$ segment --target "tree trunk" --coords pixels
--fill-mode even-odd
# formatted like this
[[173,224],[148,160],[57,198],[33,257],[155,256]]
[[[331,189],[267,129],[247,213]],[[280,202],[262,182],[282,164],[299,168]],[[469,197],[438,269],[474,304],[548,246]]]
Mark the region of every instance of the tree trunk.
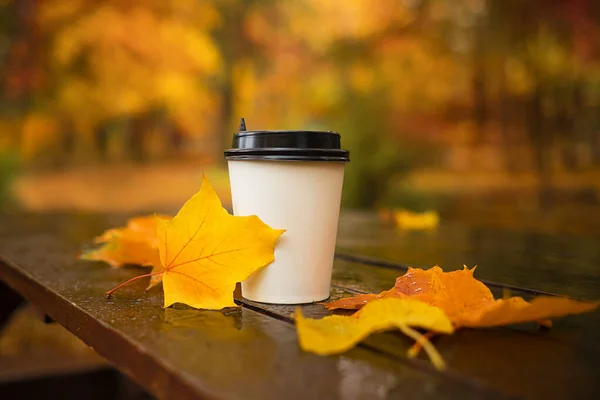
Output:
[[548,167],[547,152],[549,138],[545,129],[544,116],[542,110],[542,88],[538,82],[531,96],[530,103],[530,109],[528,115],[528,129],[527,129],[535,172],[538,179],[538,204],[541,210],[547,207],[550,201],[550,179]]
[[142,163],[146,161],[145,148],[145,142],[147,134],[148,124],[147,120],[148,116],[144,114],[133,116],[130,123],[129,138],[129,150],[130,156],[134,161]]
[[240,117],[249,117],[244,115],[233,115],[236,88],[233,79],[234,66],[245,58],[254,56],[256,49],[243,32],[244,21],[247,11],[260,1],[256,0],[248,0],[244,2],[231,2],[225,1],[221,3],[222,25],[217,35],[217,39],[221,46],[223,61],[223,78],[221,82],[220,89],[222,103],[221,104],[218,126],[214,140],[214,147],[215,159],[224,163],[223,150],[229,147],[233,133],[236,129]]
[[220,87],[221,101],[220,114],[218,124],[213,143],[214,145],[214,158],[220,163],[224,163],[223,155],[223,151],[228,145],[233,123],[234,91],[233,72],[234,66],[242,56],[244,48],[242,41],[243,35],[242,29],[243,25],[243,19],[247,5],[242,5],[238,6],[230,4],[225,4],[222,8],[222,26],[217,36],[222,49],[223,63],[223,76]]

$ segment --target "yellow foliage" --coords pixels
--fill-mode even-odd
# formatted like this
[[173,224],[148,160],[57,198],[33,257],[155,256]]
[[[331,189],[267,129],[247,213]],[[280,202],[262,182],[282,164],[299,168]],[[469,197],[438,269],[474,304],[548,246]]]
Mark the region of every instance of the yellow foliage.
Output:
[[363,64],[353,64],[349,70],[349,76],[351,85],[360,93],[366,93],[370,91],[373,87],[375,82],[375,78],[373,69]]
[[[172,113],[172,118],[188,133],[198,133],[203,115],[214,104],[214,93],[202,82],[220,73],[220,56],[216,45],[208,32],[219,24],[219,14],[210,3],[189,1],[173,2],[151,2],[142,6],[124,7],[115,2],[84,2],[86,7],[81,7],[81,2],[65,2],[61,0],[47,1],[39,15],[45,27],[68,15],[76,19],[72,22],[61,26],[53,37],[51,48],[54,72],[60,77],[56,107],[76,119],[76,123],[94,125],[107,118],[143,112],[157,106],[163,106]],[[72,65],[85,59],[86,74],[72,74]]]
[[45,28],[52,27],[64,21],[77,15],[82,9],[86,2],[86,0],[63,0],[59,1],[53,0],[55,1],[44,1],[37,4],[38,10],[38,14],[37,19]]
[[[376,8],[367,0],[348,1],[328,1],[306,0],[299,2],[281,2],[274,6],[252,8],[247,18],[246,26],[249,36],[263,48],[269,57],[268,67],[254,73],[253,78],[256,82],[255,91],[250,95],[246,93],[235,109],[243,110],[243,115],[252,115],[257,124],[264,126],[288,126],[308,124],[325,116],[344,111],[349,91],[361,96],[373,95],[378,88],[387,97],[391,108],[400,112],[414,111],[436,112],[450,100],[469,100],[470,76],[466,68],[448,53],[440,51],[426,34],[411,32],[410,24],[415,21],[417,10],[407,5],[390,0],[380,1]],[[273,23],[272,13],[278,14],[278,23]],[[357,54],[351,58],[346,55],[354,50]],[[339,56],[336,52],[340,46],[343,50]],[[411,33],[399,34],[405,28]],[[349,43],[347,53],[344,44]]]
[[38,113],[33,113],[25,116],[22,125],[21,149],[22,155],[25,160],[32,160],[49,145],[55,141],[58,131],[58,127],[54,118]]
[[[324,51],[336,40],[350,38],[359,40],[382,32],[393,23],[401,26],[410,23],[414,18],[414,12],[406,6],[400,5],[395,0],[380,0],[375,8],[370,0],[356,0],[352,1],[336,0],[327,1],[313,0],[307,0],[303,2],[285,2],[281,4],[281,11],[288,21],[288,26],[292,35],[307,43],[316,51]],[[305,29],[308,25],[312,29]]]
[[506,75],[507,85],[510,92],[517,94],[524,95],[532,90],[534,82],[534,78],[527,69],[523,62],[514,58],[510,58],[505,61],[504,70]]

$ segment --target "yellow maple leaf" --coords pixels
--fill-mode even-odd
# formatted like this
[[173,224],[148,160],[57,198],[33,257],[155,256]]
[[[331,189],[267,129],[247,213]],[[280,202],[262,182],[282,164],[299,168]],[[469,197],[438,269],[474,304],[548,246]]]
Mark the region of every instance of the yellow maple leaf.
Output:
[[303,350],[312,352],[320,355],[327,355],[341,353],[353,347],[372,333],[396,328],[421,344],[428,354],[436,367],[440,369],[444,367],[444,363],[440,355],[426,338],[410,327],[421,328],[440,333],[451,334],[454,330],[452,323],[441,309],[416,300],[388,298],[370,302],[361,311],[359,315],[348,316],[334,315],[325,317],[321,319],[306,319],[298,307],[294,316],[298,331],[300,345]]
[[391,289],[377,294],[363,294],[348,298],[344,298],[325,305],[329,309],[343,308],[348,309],[359,309],[373,300],[389,298],[414,299],[441,308],[445,312],[456,327],[490,327],[530,321],[537,321],[546,325],[544,319],[591,311],[599,307],[600,302],[586,302],[560,297],[539,296],[529,303],[520,297],[513,297],[495,300],[489,288],[473,277],[475,268],[448,272],[444,272],[440,267],[436,266],[428,270],[409,268],[406,274],[397,278],[395,286]]
[[195,308],[214,309],[236,306],[233,300],[233,293],[236,283],[243,281],[256,271],[274,261],[274,247],[277,240],[284,230],[273,229],[264,223],[256,216],[232,216],[223,208],[220,200],[205,176],[200,191],[188,200],[173,219],[167,220],[157,217],[157,234],[160,263],[154,266],[153,272],[136,277],[118,286],[107,293],[108,295],[129,282],[149,276],[154,278],[150,286],[158,282],[157,278],[162,277],[164,293],[164,306],[167,307],[175,303],[183,303]]
[[439,223],[439,214],[435,211],[431,210],[424,212],[412,212],[402,209],[400,210],[396,210],[393,214],[394,221],[399,228],[409,230],[424,230],[435,229]]

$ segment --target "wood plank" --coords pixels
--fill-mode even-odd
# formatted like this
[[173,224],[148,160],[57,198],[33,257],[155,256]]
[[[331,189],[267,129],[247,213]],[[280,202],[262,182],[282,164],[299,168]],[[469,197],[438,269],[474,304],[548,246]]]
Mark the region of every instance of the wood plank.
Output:
[[[135,268],[111,269],[104,264],[75,261],[75,255],[99,230],[102,220],[77,216],[53,223],[51,218],[32,217],[15,226],[28,227],[12,234],[9,229],[0,229],[0,278],[89,345],[119,369],[128,374],[159,398],[273,399],[280,398],[420,398],[506,398],[484,388],[423,370],[402,362],[386,353],[379,353],[362,346],[339,356],[324,357],[302,352],[298,346],[295,328],[289,323],[246,307],[222,312],[202,311],[181,307],[163,309],[160,289],[144,293],[144,281],[125,288],[108,301],[103,295],[106,290],[143,271]],[[47,226],[47,231],[40,231],[39,226]]]
[[[448,379],[463,380],[465,384],[472,384],[510,395],[533,399],[551,399],[596,397],[600,392],[600,383],[596,378],[600,370],[600,349],[595,332],[598,332],[600,312],[568,317],[557,322],[552,330],[538,329],[534,323],[484,330],[462,330],[449,337],[441,336],[434,339],[434,343],[448,363],[449,370],[445,373]],[[355,295],[356,293],[379,292],[392,287],[398,272],[388,268],[383,269],[363,264],[346,262],[337,260],[335,264],[331,299]],[[380,333],[369,337],[363,342],[364,346],[395,357],[436,375],[423,353],[420,361],[404,359],[411,342],[396,333]],[[246,305],[289,321],[295,306],[261,304],[243,299]],[[331,314],[319,304],[303,307],[304,314],[315,319]],[[501,292],[495,290],[497,297]]]
[[390,261],[394,263],[427,268],[437,264],[447,270],[459,269],[465,264],[471,267],[478,265],[477,276],[481,279],[499,283],[581,298],[597,299],[600,295],[600,275],[598,268],[600,261],[600,248],[597,237],[590,236],[556,235],[519,231],[495,230],[471,227],[467,225],[442,223],[435,231],[403,231],[380,221],[372,214],[345,213],[341,219],[338,237],[338,252]]
[[11,381],[17,381],[39,379],[78,374],[104,369],[111,369],[106,361],[86,345],[58,324],[46,324],[33,307],[25,306],[17,309],[0,334],[0,384],[6,384]]
[[31,356],[5,357],[0,358],[0,384],[5,384],[11,382],[27,380],[32,380],[49,377],[63,376],[107,369],[109,368],[108,364],[99,360],[69,355],[61,355],[53,354],[51,358],[46,354]]
[[[411,376],[411,382],[395,381],[405,390],[409,386],[413,397],[427,397],[428,387],[434,387],[433,393],[459,397],[498,396],[513,395],[524,398],[599,397],[600,388],[594,377],[599,376],[597,333],[598,313],[561,319],[550,332],[538,332],[530,325],[507,329],[487,330],[464,330],[451,337],[435,339],[435,343],[451,367],[445,375],[433,371],[426,360],[412,362],[404,359],[403,355],[410,342],[399,335],[389,334],[374,335],[358,348],[338,357],[318,357],[303,353],[297,348],[295,332],[288,319],[293,307],[264,305],[245,302],[245,310],[236,318],[246,326],[246,319],[253,326],[259,325],[262,335],[286,338],[280,351],[292,354],[292,350],[308,358],[315,357],[320,361],[311,361],[297,371],[299,381],[314,368],[334,375],[332,367],[318,366],[326,360],[346,360],[356,354],[362,355],[355,368],[366,371],[362,380],[388,381],[380,376]],[[104,290],[136,273],[131,270],[108,270],[100,264],[78,263],[72,260],[79,249],[89,243],[89,239],[107,227],[120,224],[119,217],[79,216],[70,214],[57,217],[28,216],[20,223],[28,228],[14,232],[0,228],[0,254],[11,253],[11,259],[18,259],[21,267],[43,278],[41,282],[52,282],[54,293],[68,293],[67,299],[96,319],[110,326],[114,323],[119,334],[138,347],[141,340],[145,352],[148,344],[128,328],[129,323],[138,329],[140,322],[122,321],[120,314],[130,315],[141,304],[147,315],[162,322],[150,325],[157,327],[168,323],[167,314],[187,312],[193,323],[186,335],[207,334],[205,311],[161,309],[162,314],[147,309],[147,302],[152,301],[157,309],[160,305],[160,293],[154,292],[141,296],[143,284],[127,289],[110,303],[99,301]],[[403,268],[380,268],[366,263],[350,263],[337,260],[334,272],[334,296],[345,295],[358,291],[377,292],[391,287]],[[66,280],[94,291],[79,299],[80,293],[64,287]],[[272,393],[287,393],[282,382],[291,369],[270,372],[284,374],[274,379],[281,386]],[[312,316],[326,315],[319,305],[304,306],[305,312]],[[341,244],[349,244],[348,237],[356,237],[356,232],[340,233]],[[214,331],[213,338],[202,341],[205,346],[215,346],[211,340],[220,341]],[[338,370],[330,385],[342,387]],[[383,397],[395,397],[401,393],[389,388]],[[165,354],[148,349],[159,361]],[[358,235],[370,234],[377,238],[382,234],[367,230]],[[47,263],[53,265],[55,277],[49,275]],[[194,370],[186,364],[176,366],[180,370]],[[345,397],[350,392],[336,391],[338,397]],[[315,393],[326,393],[326,384],[320,381],[324,387]],[[302,393],[300,383],[292,389]],[[234,344],[240,352],[244,353],[243,346]],[[415,238],[410,245],[419,247]],[[117,319],[107,319],[111,315],[117,315]],[[253,362],[246,361],[252,370]],[[395,241],[383,242],[386,246]],[[145,377],[137,377],[143,383]],[[223,364],[215,363],[216,369]]]
[[[538,399],[593,397],[600,396],[600,383],[596,378],[600,373],[600,344],[597,339],[597,333],[600,329],[600,310],[589,314],[570,316],[557,320],[550,331],[537,329],[534,324],[522,324],[505,328],[478,330],[462,330],[449,337],[444,336],[436,339],[434,343],[448,363],[449,367],[459,375],[472,377],[497,390],[527,398]],[[341,291],[371,293],[389,289],[394,283],[396,277],[401,274],[392,269],[376,267],[359,263],[337,261],[332,283]],[[498,290],[494,290],[496,297],[502,295]],[[404,352],[405,348],[398,346],[397,351]],[[387,342],[379,340],[379,345]]]
[[5,284],[0,281],[0,332],[3,328],[12,315],[17,309],[21,304],[23,300],[21,296]]

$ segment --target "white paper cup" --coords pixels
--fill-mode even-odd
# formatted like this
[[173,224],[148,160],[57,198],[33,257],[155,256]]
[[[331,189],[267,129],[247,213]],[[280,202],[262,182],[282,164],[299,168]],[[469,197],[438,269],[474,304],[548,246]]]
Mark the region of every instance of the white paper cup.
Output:
[[[277,304],[299,304],[325,300],[329,297],[333,262],[337,232],[345,162],[339,157],[324,158],[316,161],[307,156],[302,161],[297,152],[282,151],[278,154],[288,154],[287,158],[276,158],[274,149],[265,157],[247,158],[227,157],[229,170],[234,216],[256,215],[264,222],[273,228],[287,230],[278,241],[275,251],[275,261],[257,272],[242,283],[242,294],[245,299],[259,302]],[[264,146],[260,153],[264,156]]]

